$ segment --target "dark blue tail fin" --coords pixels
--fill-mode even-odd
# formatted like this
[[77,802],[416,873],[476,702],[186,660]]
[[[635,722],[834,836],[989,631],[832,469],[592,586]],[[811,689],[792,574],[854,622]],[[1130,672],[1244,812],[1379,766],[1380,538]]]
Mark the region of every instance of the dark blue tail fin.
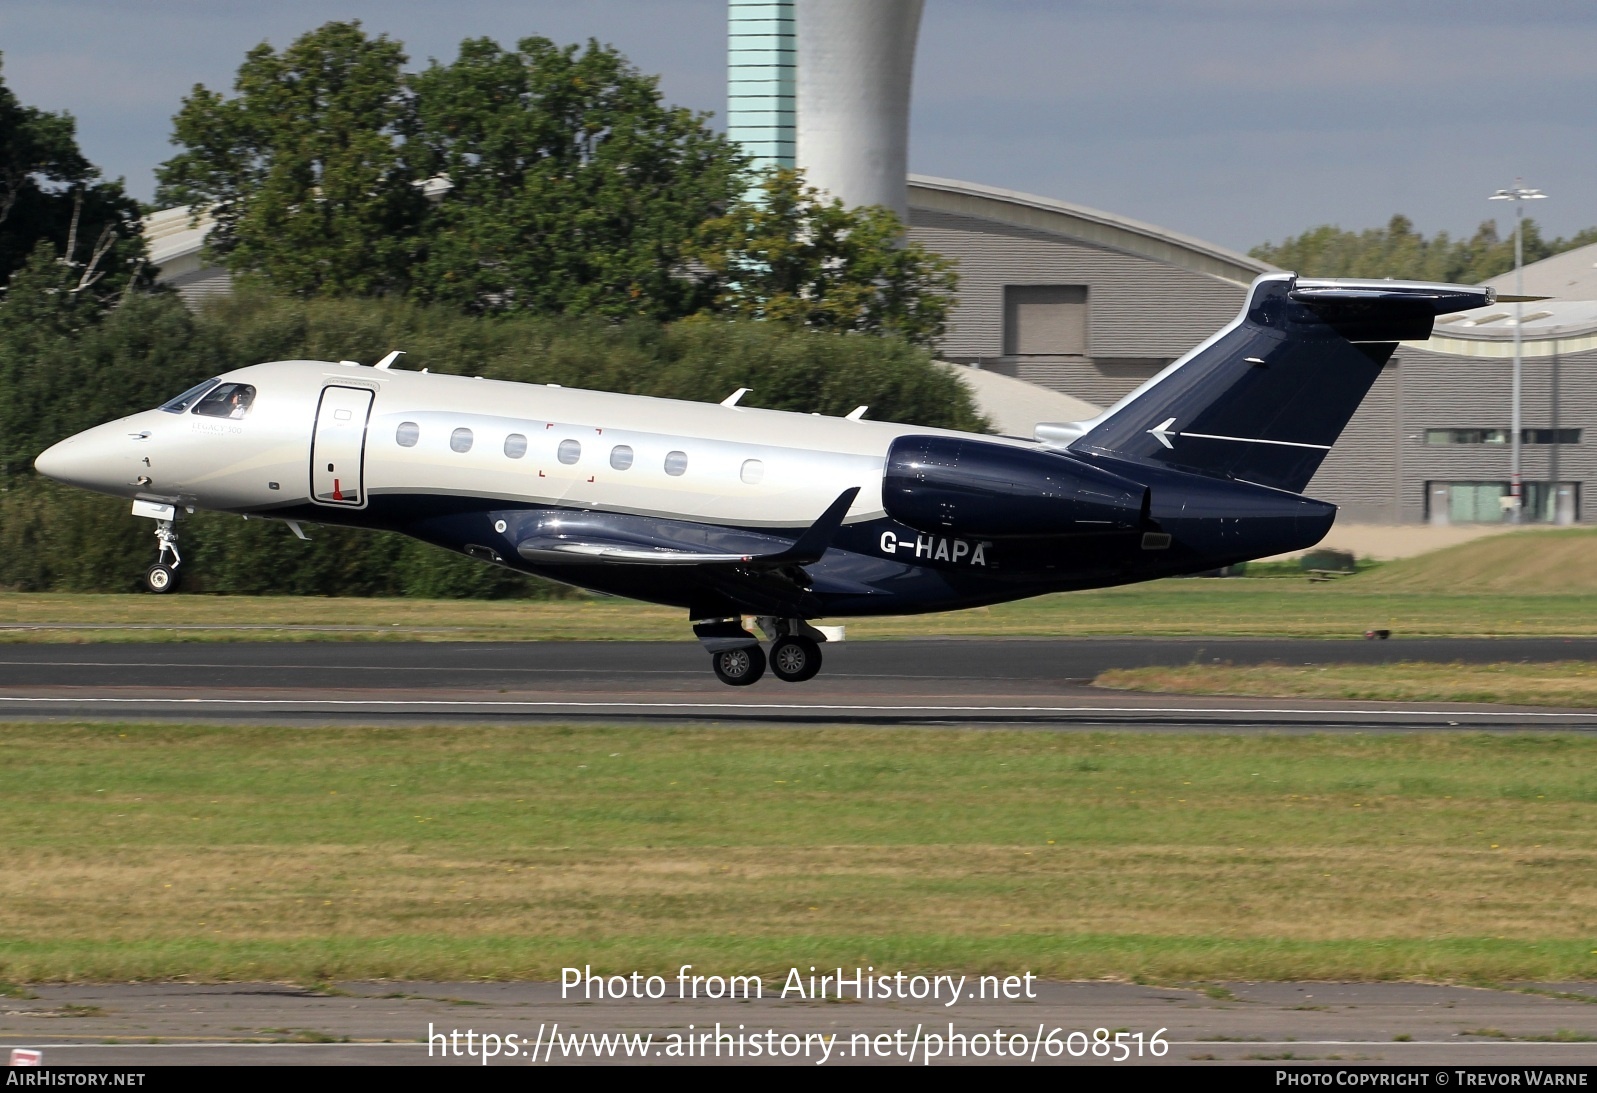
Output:
[[1244,310],[1234,322],[1106,412],[1069,448],[1216,477],[1250,482],[1302,493],[1400,341],[1428,339],[1436,316],[1488,305],[1495,299],[1491,289],[1417,282],[1310,280],[1282,273],[1262,275],[1252,284]]

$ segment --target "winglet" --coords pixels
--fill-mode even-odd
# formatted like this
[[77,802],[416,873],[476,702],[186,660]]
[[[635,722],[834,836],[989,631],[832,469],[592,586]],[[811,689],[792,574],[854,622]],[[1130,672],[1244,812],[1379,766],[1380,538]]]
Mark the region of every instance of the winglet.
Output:
[[375,368],[382,370],[388,370],[404,352],[400,350],[393,350],[376,363]]
[[726,407],[732,407],[736,406],[741,398],[753,389],[741,387],[721,401],[720,405]]
[[843,492],[799,538],[790,548],[777,554],[769,555],[753,559],[760,564],[787,564],[806,565],[819,561],[830,546],[848,511],[860,491],[860,487],[851,487]]
[[846,420],[857,421],[862,420],[865,414],[869,409],[868,405],[860,405],[845,416]]

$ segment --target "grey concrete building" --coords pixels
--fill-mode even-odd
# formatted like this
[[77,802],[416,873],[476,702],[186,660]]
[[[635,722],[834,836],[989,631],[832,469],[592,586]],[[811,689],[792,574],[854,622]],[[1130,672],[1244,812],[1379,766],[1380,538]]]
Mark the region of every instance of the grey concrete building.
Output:
[[910,238],[958,263],[959,298],[942,349],[943,359],[996,371],[1106,407],[1235,317],[1252,279],[1271,266],[1204,242],[1115,215],[1059,201],[968,182],[913,176],[909,177]]

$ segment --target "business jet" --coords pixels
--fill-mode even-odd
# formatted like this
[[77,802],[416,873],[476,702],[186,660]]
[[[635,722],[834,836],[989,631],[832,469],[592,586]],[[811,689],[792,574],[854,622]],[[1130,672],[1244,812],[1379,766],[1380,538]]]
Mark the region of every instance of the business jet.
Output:
[[1092,421],[1039,425],[1033,438],[980,435],[867,420],[864,406],[841,418],[742,407],[743,388],[714,405],[396,369],[397,351],[374,365],[300,360],[258,364],[214,377],[160,406],[75,434],[39,455],[35,469],[58,481],[132,500],[133,514],[156,521],[157,559],[144,576],[150,592],[173,592],[183,571],[176,522],[199,508],[283,521],[301,538],[306,522],[391,530],[491,563],[604,593],[683,608],[723,683],[750,685],[769,667],[784,682],[810,680],[820,668],[825,618],[934,612],[1197,572],[1312,546],[1332,527],[1336,506],[1301,494],[1400,341],[1428,339],[1437,316],[1492,304],[1493,289],[1416,282],[1312,280],[1275,272],[1256,279],[1238,318]]

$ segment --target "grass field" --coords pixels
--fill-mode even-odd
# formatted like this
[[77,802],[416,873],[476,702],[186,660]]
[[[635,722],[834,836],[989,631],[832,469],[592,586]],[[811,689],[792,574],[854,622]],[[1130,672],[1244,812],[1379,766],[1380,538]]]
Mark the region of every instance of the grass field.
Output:
[[[1300,580],[1169,580],[1108,590],[1051,595],[988,608],[901,618],[831,620],[847,623],[849,640],[933,636],[1035,636],[1158,635],[1360,638],[1367,629],[1389,628],[1398,636],[1597,636],[1597,594],[1508,593],[1396,591],[1366,587],[1379,571],[1323,585]],[[0,630],[0,641],[411,640],[691,640],[685,611],[615,600],[529,601],[440,601],[328,598],[33,594],[0,594],[0,622],[23,628]]]
[[1166,693],[1357,699],[1387,701],[1437,701],[1582,708],[1597,707],[1597,664],[1581,661],[1541,663],[1453,664],[1413,662],[1373,665],[1336,665],[1314,666],[1268,664],[1251,666],[1212,664],[1162,668],[1118,669],[1103,673],[1093,682],[1102,688]]
[[1384,564],[1359,577],[1358,586],[1369,591],[1454,593],[1464,590],[1482,593],[1507,593],[1517,595],[1589,595],[1597,592],[1597,530],[1571,528],[1535,530],[1490,537]]
[[1441,735],[1253,736],[867,730],[748,730],[491,727],[404,729],[11,724],[0,727],[0,800],[4,800],[6,867],[0,874],[0,980],[195,978],[554,978],[566,964],[673,973],[682,962],[706,971],[777,974],[796,964],[1019,972],[1062,977],[1539,979],[1597,979],[1597,740],[1568,736]]

